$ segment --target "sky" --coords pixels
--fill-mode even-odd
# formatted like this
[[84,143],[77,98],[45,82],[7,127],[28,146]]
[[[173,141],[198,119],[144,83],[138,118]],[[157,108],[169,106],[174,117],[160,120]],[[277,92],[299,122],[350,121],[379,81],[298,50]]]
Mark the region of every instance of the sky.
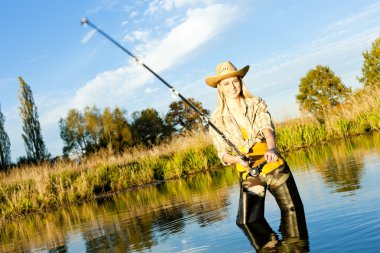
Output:
[[18,97],[20,75],[31,88],[38,111],[43,137],[48,150],[53,156],[62,155],[63,143],[59,134],[59,119],[65,117],[69,109],[74,108],[83,111],[84,107],[96,105],[99,109],[118,106],[126,110],[129,116],[136,111],[154,107],[161,115],[167,114],[169,104],[176,100],[165,86],[126,54],[88,26],[84,29],[80,24],[81,17],[85,17],[133,53],[186,97],[192,97],[201,102],[204,107],[212,111],[216,105],[216,90],[203,83],[206,76],[214,75],[216,65],[223,61],[231,61],[238,69],[250,64],[250,70],[244,79],[251,92],[265,100],[275,122],[299,116],[299,110],[295,98],[301,78],[318,65],[329,66],[346,86],[356,89],[362,87],[357,79],[361,74],[363,59],[362,52],[370,49],[373,41],[380,36],[380,0],[321,0],[317,1],[225,0],[136,0],[52,1],[44,0],[28,1],[14,0],[2,2],[0,10],[0,100],[1,110],[5,117],[5,129],[11,141],[12,162],[26,154],[22,137],[22,122],[18,112],[20,104]]

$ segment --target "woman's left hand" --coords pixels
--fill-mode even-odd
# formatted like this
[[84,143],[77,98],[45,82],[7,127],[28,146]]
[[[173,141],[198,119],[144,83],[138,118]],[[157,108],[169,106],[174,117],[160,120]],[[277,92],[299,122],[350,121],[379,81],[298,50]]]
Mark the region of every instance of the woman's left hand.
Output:
[[271,149],[266,152],[264,156],[266,161],[268,162],[266,163],[269,163],[274,162],[278,160],[279,156],[276,149],[274,148],[275,149]]

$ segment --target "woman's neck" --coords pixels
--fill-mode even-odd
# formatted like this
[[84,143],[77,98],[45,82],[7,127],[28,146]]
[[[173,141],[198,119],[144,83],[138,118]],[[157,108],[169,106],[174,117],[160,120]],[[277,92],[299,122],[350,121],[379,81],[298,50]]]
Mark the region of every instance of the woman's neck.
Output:
[[239,111],[244,108],[243,107],[240,97],[236,97],[238,98],[228,98],[226,101],[227,106],[230,110],[235,111]]

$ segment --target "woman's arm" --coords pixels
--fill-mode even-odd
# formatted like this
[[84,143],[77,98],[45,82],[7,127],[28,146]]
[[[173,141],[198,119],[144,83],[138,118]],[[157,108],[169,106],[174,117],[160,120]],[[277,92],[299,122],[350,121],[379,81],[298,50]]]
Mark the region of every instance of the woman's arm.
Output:
[[268,163],[277,161],[278,159],[278,154],[276,148],[275,136],[272,130],[268,128],[264,128],[262,131],[265,137],[268,149],[264,156],[266,160]]
[[240,163],[243,167],[248,167],[248,164],[243,160],[242,160],[240,156],[234,156],[230,154],[226,153],[225,153],[222,158],[223,162],[227,164],[236,164]]

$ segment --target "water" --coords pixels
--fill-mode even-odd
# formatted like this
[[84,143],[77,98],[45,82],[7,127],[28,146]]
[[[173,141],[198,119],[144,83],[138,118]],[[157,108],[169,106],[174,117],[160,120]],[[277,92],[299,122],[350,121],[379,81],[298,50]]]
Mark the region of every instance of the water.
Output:
[[[185,180],[175,180],[156,186],[147,187],[121,193],[112,197],[94,202],[60,209],[50,213],[31,215],[2,227],[0,235],[0,252],[229,252],[256,252],[244,234],[235,224],[239,195],[239,189],[237,176],[232,168],[224,168],[211,172],[197,175]],[[380,134],[369,136],[363,136],[284,155],[294,175],[305,208],[310,252],[380,252],[380,192],[378,188],[380,180]],[[265,215],[271,227],[281,236],[278,230],[280,223],[280,212],[272,196],[267,193]]]

